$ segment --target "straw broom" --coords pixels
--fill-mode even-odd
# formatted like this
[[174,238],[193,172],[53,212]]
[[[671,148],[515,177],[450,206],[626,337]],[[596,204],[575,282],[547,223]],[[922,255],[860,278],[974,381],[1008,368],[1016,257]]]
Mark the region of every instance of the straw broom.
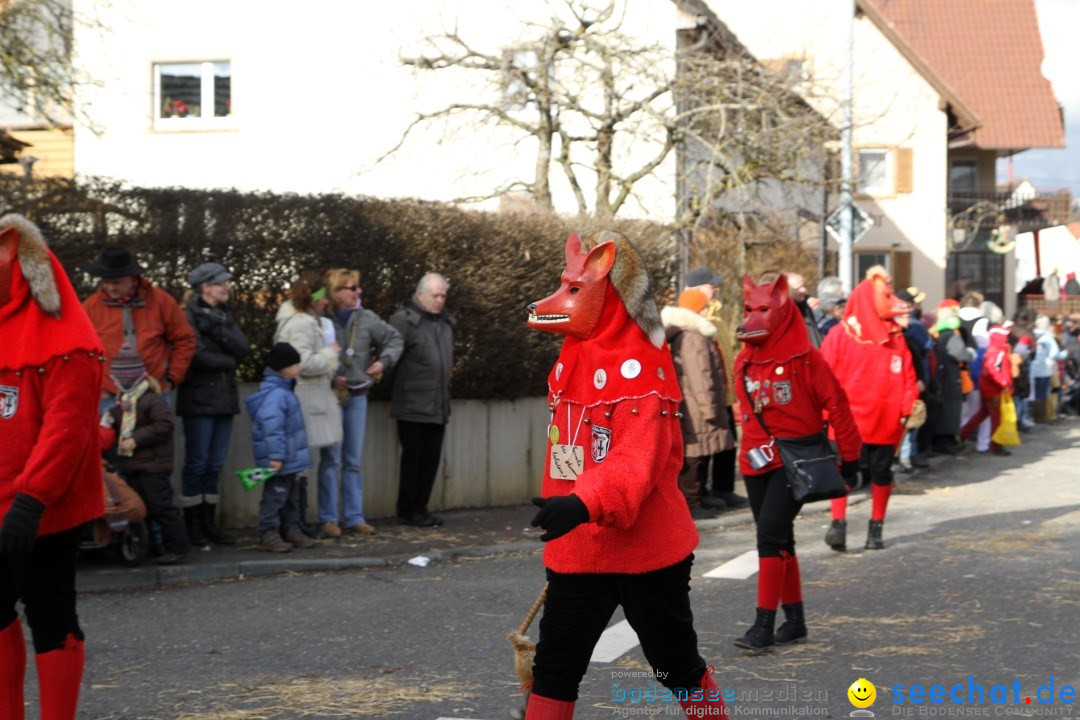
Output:
[[545,583],[538,596],[518,629],[508,634],[507,638],[514,651],[515,670],[519,678],[525,700],[527,704],[531,690],[533,678],[533,664],[535,653],[535,645],[525,634],[538,613],[544,602],[549,584]]

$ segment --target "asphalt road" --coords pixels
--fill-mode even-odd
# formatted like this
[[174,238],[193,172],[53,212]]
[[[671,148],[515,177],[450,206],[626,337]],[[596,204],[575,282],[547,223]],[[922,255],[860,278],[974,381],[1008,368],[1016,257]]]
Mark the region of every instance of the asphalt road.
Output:
[[[1034,430],[1010,459],[971,454],[936,467],[930,475],[901,480],[885,526],[885,551],[834,553],[822,543],[827,516],[808,512],[796,524],[811,642],[759,657],[746,657],[730,642],[752,623],[757,579],[706,579],[700,575],[754,549],[751,525],[704,532],[696,558],[692,595],[702,654],[715,666],[718,683],[731,691],[733,717],[846,717],[853,710],[845,691],[860,676],[877,685],[876,717],[1005,716],[1017,714],[1058,717],[1080,715],[1078,705],[1062,703],[1064,686],[1080,689],[1080,422]],[[544,580],[538,552],[509,556],[346,572],[278,576],[171,588],[83,595],[79,611],[89,642],[81,717],[110,719],[259,720],[351,717],[504,720],[521,704],[506,634],[520,622]],[[614,688],[649,691],[648,664],[636,645],[610,662],[594,662],[583,685],[577,718],[681,716],[669,703],[616,701]],[[983,704],[911,703],[911,686],[961,685],[965,701],[968,684],[984,687]],[[851,508],[849,548],[861,548],[870,503]],[[1055,703],[1041,704],[1035,692],[1053,676]],[[994,685],[1008,685],[1007,703],[990,703]],[[897,685],[906,702],[895,703]]]

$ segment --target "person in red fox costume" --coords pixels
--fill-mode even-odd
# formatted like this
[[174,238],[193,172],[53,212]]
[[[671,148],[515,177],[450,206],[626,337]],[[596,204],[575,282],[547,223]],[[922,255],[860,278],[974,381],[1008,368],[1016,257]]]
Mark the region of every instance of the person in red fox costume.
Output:
[[[911,305],[895,296],[890,277],[883,267],[877,266],[867,271],[866,278],[855,287],[848,301],[838,330],[829,333],[820,349],[851,400],[851,408],[863,441],[864,476],[872,483],[872,506],[865,549],[884,549],[882,530],[893,481],[892,462],[904,433],[906,420],[912,411],[919,394],[912,359],[901,328],[893,318],[910,312]],[[832,500],[832,523],[824,541],[836,551],[846,551],[846,497]]]
[[[748,276],[744,277],[745,319],[737,331],[737,338],[745,343],[735,362],[733,377],[742,417],[739,463],[756,526],[759,563],[756,623],[734,644],[755,654],[770,650],[774,645],[798,642],[807,637],[798,560],[795,553],[794,520],[802,506],[794,500],[773,438],[803,437],[822,432],[826,413],[839,448],[844,478],[856,475],[861,442],[846,394],[819,351],[812,346],[802,314],[788,294],[786,277],[780,273],[774,280],[757,284]],[[782,604],[786,621],[774,632],[777,607]],[[756,463],[749,457],[755,451]]]
[[692,558],[699,537],[677,480],[684,456],[678,411],[681,395],[647,271],[634,247],[618,233],[602,232],[583,245],[576,232],[567,239],[561,285],[553,295],[528,306],[530,328],[566,335],[557,363],[548,377],[551,414],[542,496],[533,500],[540,509],[531,523],[544,529],[544,556],[548,585],[533,669],[534,680],[525,720],[570,720],[594,646],[620,604],[659,680],[691,712],[724,713],[720,691],[699,653],[688,595]]
[[[1012,392],[1012,373],[1011,350],[1008,342],[1010,330],[996,325],[989,330],[989,344],[984,355],[982,372],[979,377],[980,408],[961,429],[961,438],[966,441],[970,435],[977,431],[979,426],[988,416],[991,420],[991,435],[995,432],[1000,424],[1000,406],[1002,392]],[[999,455],[1012,455],[1009,451],[996,442],[991,441],[990,452]]]
[[82,523],[104,514],[98,428],[98,407],[103,378],[103,348],[65,273],[35,225],[18,215],[0,217],[0,335],[5,343],[0,358],[0,433],[4,447],[0,467],[0,720],[21,720],[24,716],[25,641],[15,605],[22,600],[33,639],[40,697],[40,715],[43,720],[70,720],[75,717],[84,661],[84,643],[76,612],[75,572]]

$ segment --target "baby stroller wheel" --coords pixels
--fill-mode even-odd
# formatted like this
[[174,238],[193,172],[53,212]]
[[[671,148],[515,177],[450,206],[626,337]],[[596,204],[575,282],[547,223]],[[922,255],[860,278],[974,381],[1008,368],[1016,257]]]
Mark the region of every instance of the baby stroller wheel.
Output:
[[120,538],[119,553],[122,560],[128,567],[137,567],[147,558],[149,551],[149,531],[145,522],[129,523],[124,529]]

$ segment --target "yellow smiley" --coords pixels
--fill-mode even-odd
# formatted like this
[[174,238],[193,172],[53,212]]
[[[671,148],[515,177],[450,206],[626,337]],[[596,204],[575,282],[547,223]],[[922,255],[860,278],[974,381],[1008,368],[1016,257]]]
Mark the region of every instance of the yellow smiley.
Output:
[[874,685],[864,678],[860,678],[851,685],[848,690],[848,698],[852,705],[858,708],[866,708],[873,704],[876,698],[876,689]]

